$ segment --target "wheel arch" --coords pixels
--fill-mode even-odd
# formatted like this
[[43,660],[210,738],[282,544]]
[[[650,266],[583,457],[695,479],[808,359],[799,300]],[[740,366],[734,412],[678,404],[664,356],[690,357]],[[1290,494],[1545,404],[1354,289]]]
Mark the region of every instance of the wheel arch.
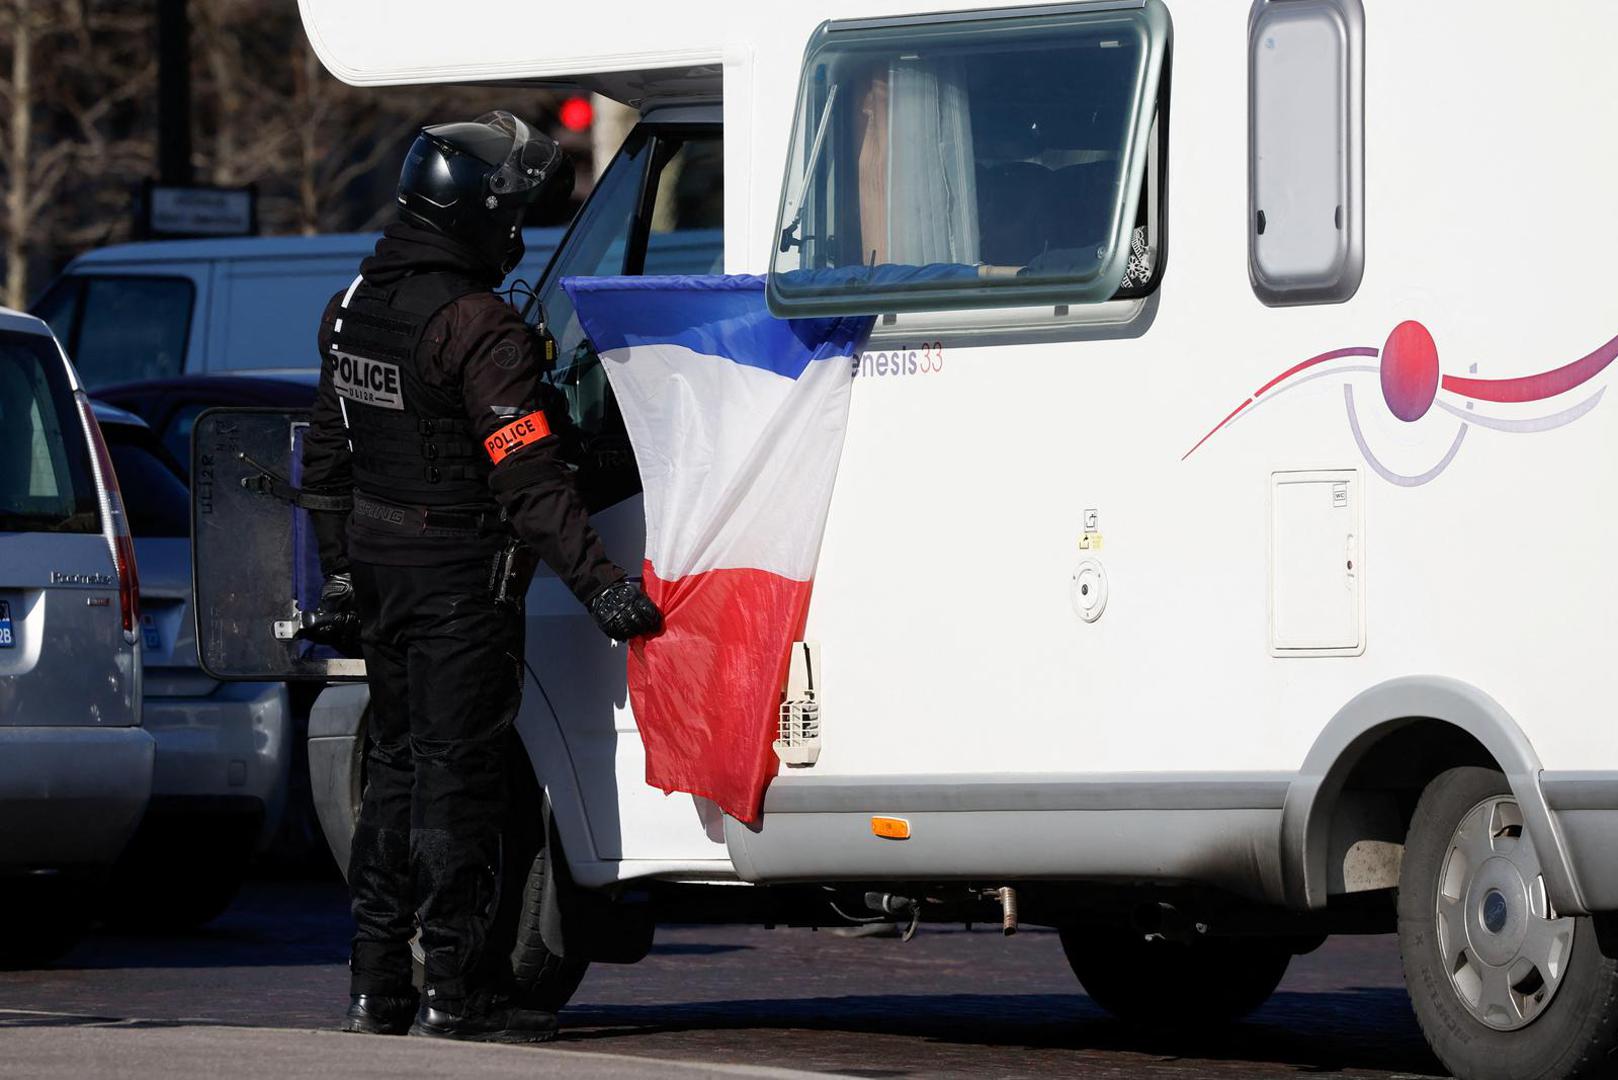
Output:
[[[368,687],[361,683],[330,686],[319,695],[311,710],[309,734],[309,765],[317,815],[328,845],[345,876],[351,837],[356,823],[359,792],[355,762],[362,751],[363,726],[370,699]],[[540,708],[524,709],[517,719],[517,729],[534,774],[549,801],[570,867],[576,871],[584,864],[599,862],[572,762],[555,717],[542,702]]]
[[540,709],[526,710],[518,717],[517,728],[534,774],[546,796],[568,865],[577,877],[586,864],[599,863],[600,857],[595,845],[581,788],[559,721],[546,700]]
[[1416,675],[1387,680],[1360,693],[1338,711],[1315,740],[1287,794],[1282,814],[1281,835],[1282,876],[1286,905],[1300,910],[1325,907],[1329,891],[1333,822],[1358,770],[1378,749],[1396,746],[1401,734],[1417,730],[1438,743],[1431,767],[1484,763],[1503,771],[1523,811],[1525,824],[1544,860],[1547,888],[1558,911],[1581,914],[1586,910],[1564,843],[1540,788],[1541,763],[1535,750],[1513,717],[1494,699],[1473,685],[1445,676]]

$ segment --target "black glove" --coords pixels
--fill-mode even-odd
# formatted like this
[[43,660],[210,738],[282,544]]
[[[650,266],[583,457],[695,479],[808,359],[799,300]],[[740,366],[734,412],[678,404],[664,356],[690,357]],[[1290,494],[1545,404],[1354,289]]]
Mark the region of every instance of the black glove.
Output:
[[316,611],[293,636],[331,647],[346,656],[360,657],[360,622],[351,574],[344,572],[330,575],[325,579]]
[[587,602],[587,609],[601,630],[616,641],[625,642],[637,636],[659,632],[663,625],[662,613],[636,584],[624,579],[602,588]]

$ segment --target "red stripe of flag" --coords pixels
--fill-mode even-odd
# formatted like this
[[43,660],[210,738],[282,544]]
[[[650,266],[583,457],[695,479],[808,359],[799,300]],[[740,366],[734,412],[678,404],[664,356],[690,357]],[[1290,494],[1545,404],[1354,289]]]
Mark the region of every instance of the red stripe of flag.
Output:
[[800,637],[813,584],[754,569],[716,569],[666,582],[658,577],[649,562],[644,565],[644,589],[665,615],[665,628],[658,636],[632,641],[628,664],[629,688],[646,753],[646,782],[668,793],[678,790],[708,797],[730,815],[748,824],[759,821],[764,788],[779,764],[772,748],[791,644]]

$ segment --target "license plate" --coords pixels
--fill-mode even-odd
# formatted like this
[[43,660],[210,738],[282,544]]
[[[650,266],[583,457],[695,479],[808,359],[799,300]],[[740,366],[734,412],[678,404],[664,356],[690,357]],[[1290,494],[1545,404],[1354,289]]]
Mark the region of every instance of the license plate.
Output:
[[0,601],[0,647],[13,647],[15,643],[10,605],[8,601]]
[[161,639],[159,630],[154,617],[146,613],[142,618],[142,624],[145,648],[156,651],[161,649]]

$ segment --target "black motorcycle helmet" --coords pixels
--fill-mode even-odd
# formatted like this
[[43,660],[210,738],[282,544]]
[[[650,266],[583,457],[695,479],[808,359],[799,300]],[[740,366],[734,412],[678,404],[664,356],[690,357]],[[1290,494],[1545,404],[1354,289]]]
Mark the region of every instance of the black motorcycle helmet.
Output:
[[422,129],[408,153],[400,175],[397,197],[402,218],[445,234],[475,251],[503,276],[518,264],[525,250],[520,230],[530,206],[565,197],[572,190],[573,168],[559,144],[506,111],[494,111],[472,121],[436,125]]

